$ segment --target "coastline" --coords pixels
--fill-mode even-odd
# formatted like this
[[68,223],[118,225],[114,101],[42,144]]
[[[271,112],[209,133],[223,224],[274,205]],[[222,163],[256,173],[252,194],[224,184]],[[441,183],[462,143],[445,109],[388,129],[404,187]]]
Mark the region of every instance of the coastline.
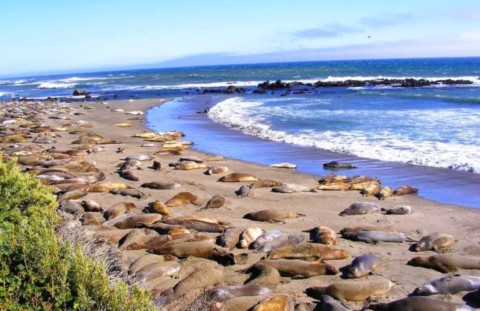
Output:
[[[286,194],[273,193],[268,189],[256,189],[252,195],[245,198],[237,198],[234,192],[240,187],[239,183],[217,183],[218,175],[203,175],[204,170],[179,171],[167,166],[179,159],[179,155],[158,155],[156,159],[161,162],[162,168],[159,172],[147,168],[149,163],[142,164],[142,170],[136,171],[140,181],[127,181],[116,174],[117,167],[126,156],[153,152],[152,148],[139,147],[144,141],[131,136],[149,130],[144,116],[130,115],[110,111],[119,108],[126,110],[145,111],[159,105],[160,99],[130,101],[110,101],[107,105],[97,102],[70,103],[71,110],[81,114],[68,114],[69,122],[74,123],[83,120],[91,123],[92,127],[83,130],[121,141],[121,144],[104,145],[104,151],[85,154],[85,159],[94,163],[106,176],[105,181],[124,183],[147,194],[145,199],[128,199],[108,193],[89,193],[86,198],[94,200],[107,208],[115,203],[126,201],[135,202],[138,213],[151,202],[156,200],[164,202],[180,191],[189,191],[198,196],[199,205],[188,205],[169,209],[173,217],[193,215],[218,219],[240,227],[260,227],[264,230],[279,229],[288,234],[302,234],[307,237],[302,231],[321,225],[329,226],[337,232],[345,227],[363,224],[378,224],[391,226],[414,240],[418,240],[423,236],[437,231],[452,234],[457,240],[450,253],[480,257],[480,227],[478,223],[480,210],[447,204],[441,204],[412,195],[393,197],[381,202],[374,198],[363,198],[356,192],[317,192]],[[426,280],[442,275],[437,271],[405,265],[407,261],[416,256],[434,255],[431,251],[416,253],[408,250],[408,243],[381,243],[372,245],[339,238],[336,247],[346,249],[352,254],[348,259],[328,261],[338,269],[349,264],[353,258],[367,252],[381,258],[380,268],[366,279],[387,278],[396,284],[385,297],[374,298],[379,302],[386,302],[405,297]],[[319,184],[315,176],[226,158],[222,161],[210,163],[208,165],[227,165],[231,172],[253,173],[261,179],[272,179],[314,187]],[[274,293],[286,293],[297,303],[313,301],[304,294],[305,288],[313,286],[324,286],[341,280],[338,275],[328,276],[318,276],[299,280],[283,277],[284,282],[276,286]],[[337,214],[352,203],[365,201],[379,204],[383,207],[392,207],[398,205],[411,205],[413,214],[400,216],[380,214],[341,217]],[[247,220],[242,217],[247,213],[267,208],[298,212],[307,216],[288,220],[280,224],[265,223]],[[249,276],[239,272],[257,262],[265,254],[248,251],[247,263],[222,268],[228,277],[221,283],[225,285],[241,285]],[[176,190],[158,190],[139,188],[142,183],[151,181],[178,182],[183,186]],[[215,193],[226,197],[226,205],[219,209],[199,210]],[[145,250],[121,251],[122,266],[126,267],[145,254]],[[169,310],[181,310],[185,303],[192,302],[202,290],[194,290],[183,298],[169,306]],[[62,133],[55,145],[59,150],[72,148],[71,142],[79,136]],[[187,260],[181,261],[182,267],[176,281],[186,278],[191,270],[199,267]],[[181,156],[205,158],[209,154],[193,150],[185,150]],[[67,120],[43,119],[49,126],[62,126]],[[451,295],[451,301],[461,303],[463,294]],[[128,122],[133,125],[129,128],[117,128],[114,124]],[[124,229],[123,234],[116,229],[115,236],[123,237],[133,229]],[[467,270],[465,274],[480,276],[480,270]],[[255,297],[251,299],[253,305],[266,297]],[[352,303],[350,307],[359,308],[363,303]],[[101,229],[90,226],[86,229],[96,232]],[[116,153],[118,147],[125,148],[125,153]],[[235,255],[246,251],[233,249]],[[188,132],[185,139],[189,139]]]

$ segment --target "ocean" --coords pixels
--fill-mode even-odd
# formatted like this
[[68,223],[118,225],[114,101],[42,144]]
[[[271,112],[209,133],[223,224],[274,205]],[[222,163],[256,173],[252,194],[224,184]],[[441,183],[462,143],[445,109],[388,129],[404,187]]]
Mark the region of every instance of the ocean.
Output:
[[[165,126],[174,126],[192,136],[199,150],[221,153],[231,157],[258,163],[284,162],[304,163],[298,167],[303,172],[321,175],[327,172],[321,168],[321,161],[329,159],[342,159],[357,163],[365,168],[341,174],[374,173],[393,184],[411,180],[422,185],[421,196],[441,202],[480,207],[480,58],[447,58],[441,59],[365,60],[219,66],[134,70],[10,78],[0,79],[0,101],[23,97],[41,99],[49,96],[69,98],[75,88],[85,89],[99,100],[169,97],[173,100],[157,109],[152,109],[147,118],[150,127],[156,130],[170,130]],[[277,88],[260,94],[252,92],[265,80],[299,81],[305,84],[319,81],[336,83],[351,80],[395,79],[409,78],[435,80],[451,79],[467,81],[471,84],[452,85],[443,83],[421,87],[403,87],[396,85],[372,85],[310,88],[305,91],[301,85],[296,92]],[[242,87],[246,93],[222,94],[212,93],[200,94],[203,90],[224,89],[229,86]],[[195,113],[210,107],[208,115]],[[443,183],[437,179],[451,179],[453,175],[455,183],[450,180]],[[238,145],[245,140],[247,145]]]

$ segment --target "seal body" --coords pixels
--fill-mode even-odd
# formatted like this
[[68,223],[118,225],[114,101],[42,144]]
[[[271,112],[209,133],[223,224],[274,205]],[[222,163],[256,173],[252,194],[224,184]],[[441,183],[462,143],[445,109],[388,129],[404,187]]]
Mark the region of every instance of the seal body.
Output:
[[252,275],[246,282],[246,284],[267,286],[271,288],[277,286],[281,281],[281,276],[278,270],[271,266],[265,264],[260,261],[246,271]]
[[249,182],[258,180],[259,179],[255,176],[251,174],[245,173],[233,173],[222,177],[217,181],[222,182]]
[[250,184],[250,188],[252,189],[265,188],[269,188],[279,186],[283,185],[281,184],[283,183],[278,181],[272,180],[259,180]]
[[280,186],[272,188],[272,192],[285,193],[289,193],[306,192],[310,192],[314,191],[313,189],[307,186],[296,184],[289,183],[285,183]]
[[272,290],[266,287],[258,285],[241,285],[239,286],[222,286],[216,287],[208,291],[207,294],[212,300],[221,302],[231,298],[247,296],[253,296],[268,295],[273,294]]
[[236,192],[235,190],[235,194],[239,197],[243,198],[249,196],[251,193],[251,189],[249,185],[242,185]]
[[480,288],[480,277],[476,276],[451,275],[444,277],[436,278],[428,281],[419,287],[416,288],[414,292],[419,295],[449,294],[455,294],[462,291],[472,291],[476,290]]
[[381,208],[376,204],[368,202],[358,202],[360,203],[355,203],[351,204],[348,208],[344,210],[339,214],[340,216],[353,215],[363,215],[371,213],[380,212]]
[[249,213],[244,216],[244,218],[257,221],[275,223],[273,222],[278,222],[282,221],[286,219],[295,218],[305,216],[305,215],[293,212],[274,210],[275,209],[270,209],[268,210],[264,210],[256,212]]
[[283,231],[276,229],[274,229],[266,232],[259,236],[251,245],[252,249],[257,249],[263,246],[268,242],[273,240],[283,235]]
[[310,235],[311,241],[315,243],[319,243],[332,246],[336,244],[337,237],[336,236],[336,232],[332,229],[328,227],[324,226],[319,226],[321,227],[317,227],[313,228],[310,232]]
[[271,241],[268,241],[261,247],[257,250],[264,252],[269,252],[288,245],[296,245],[304,241],[305,237],[303,235],[299,234],[293,234],[291,235],[283,235],[278,238]]
[[379,191],[377,192],[376,197],[380,200],[384,200],[392,196],[394,192],[393,189],[387,186],[383,186],[385,187],[381,187]]
[[181,184],[177,183],[172,183],[158,182],[154,181],[154,182],[143,183],[140,187],[152,189],[167,190],[177,189],[181,187]]
[[370,280],[368,281],[347,281],[334,283],[326,287],[312,287],[307,290],[307,294],[313,297],[318,297],[324,294],[329,295],[339,300],[356,301],[363,301],[369,297],[374,296],[382,296],[388,292],[394,284],[388,280]]
[[228,227],[217,239],[217,244],[222,247],[228,248],[230,250],[234,249],[237,244],[239,243],[240,237],[243,231],[243,229],[238,227]]
[[323,166],[324,168],[333,169],[355,169],[356,167],[356,166],[349,163],[344,163],[336,161],[331,161],[333,162],[324,163]]
[[225,203],[225,199],[223,196],[219,195],[214,195],[206,204],[204,208],[205,209],[214,209],[221,208]]
[[394,194],[395,196],[399,196],[409,194],[414,194],[418,193],[418,188],[413,187],[408,185],[402,185],[400,186],[394,190]]
[[272,260],[277,259],[293,259],[316,260],[329,260],[344,259],[348,257],[349,253],[345,250],[341,249],[333,248],[329,246],[318,244],[312,244],[303,243],[295,245],[288,245],[270,252],[267,258]]
[[381,210],[386,212],[386,214],[397,215],[404,215],[409,214],[412,212],[412,208],[410,206],[404,205],[400,205],[402,206],[396,206],[392,208],[384,209]]
[[263,230],[258,227],[254,227],[256,228],[249,228],[244,231],[241,235],[240,246],[242,248],[248,248],[259,236],[263,234]]
[[422,310],[449,311],[473,311],[474,309],[468,306],[464,305],[447,302],[441,300],[418,296],[416,297],[414,296],[401,299],[387,303],[373,304],[368,305],[369,309],[377,311],[399,311]]
[[[381,185],[379,183],[375,182],[369,182],[363,187],[362,188],[364,189],[360,189],[360,193],[361,195],[366,197],[371,196],[377,194],[380,189],[381,189]],[[352,187],[352,189],[354,188],[356,187]]]
[[198,198],[196,195],[189,192],[180,192],[165,203],[167,207],[172,207],[179,206],[191,203],[194,203]]
[[355,232],[351,232],[343,233],[342,236],[347,239],[355,241],[360,241],[368,243],[389,242],[402,243],[406,241],[406,235],[402,233],[394,232],[372,231],[357,231]]
[[214,167],[209,167],[207,171],[205,173],[206,175],[221,174],[227,173],[229,170],[229,168],[225,166],[212,166]]
[[319,299],[319,303],[317,306],[321,308],[318,310],[329,311],[350,311],[350,309],[348,308],[339,301],[328,295],[321,295],[321,296],[317,298]]
[[317,262],[309,262],[302,260],[290,260],[281,259],[277,260],[264,260],[260,263],[271,266],[275,268],[279,271],[282,276],[288,276],[298,278],[307,278],[319,275],[334,275],[338,273],[338,270],[333,266],[329,264]]
[[451,246],[455,242],[455,238],[449,234],[445,234],[436,232],[436,233],[431,234],[424,237],[417,243],[415,245],[415,251],[425,251],[430,250],[439,251],[446,248]]
[[480,269],[480,258],[476,257],[463,256],[459,255],[453,255],[440,254],[426,257],[416,257],[410,260],[407,264],[414,266],[418,266],[426,268],[430,268],[444,273],[454,272],[460,269]]
[[365,254],[355,258],[352,262],[347,269],[346,277],[351,278],[359,278],[367,275],[374,271],[378,266],[380,262],[379,258],[375,256],[367,254]]

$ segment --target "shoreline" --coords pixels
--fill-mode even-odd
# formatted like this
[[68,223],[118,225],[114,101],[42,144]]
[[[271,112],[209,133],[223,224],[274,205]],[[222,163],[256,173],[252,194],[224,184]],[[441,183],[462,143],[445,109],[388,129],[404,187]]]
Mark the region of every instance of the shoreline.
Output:
[[[161,162],[162,169],[158,172],[148,168],[151,161],[141,164],[142,169],[134,172],[140,177],[140,181],[129,181],[122,178],[116,173],[118,165],[128,156],[154,152],[155,148],[139,147],[144,141],[131,135],[148,131],[145,115],[128,115],[110,110],[122,108],[126,111],[145,111],[159,105],[159,100],[112,101],[105,105],[99,102],[70,103],[71,113],[59,113],[58,116],[67,116],[70,120],[44,118],[44,122],[51,126],[60,126],[68,122],[73,124],[72,129],[81,129],[81,120],[91,123],[92,127],[81,130],[121,141],[121,144],[104,145],[104,150],[83,155],[85,159],[94,163],[105,175],[105,182],[124,183],[145,193],[147,197],[142,199],[127,198],[107,193],[89,193],[84,198],[93,199],[106,209],[118,202],[134,202],[137,207],[135,212],[140,213],[150,202],[158,200],[164,202],[180,191],[189,191],[198,197],[197,204],[169,208],[172,217],[192,215],[218,219],[243,228],[259,227],[265,230],[279,229],[288,234],[303,234],[308,241],[308,234],[301,232],[325,224],[337,232],[345,227],[363,224],[391,226],[415,240],[436,231],[452,234],[457,240],[450,253],[480,257],[480,229],[478,225],[479,209],[437,203],[411,195],[390,198],[380,202],[374,197],[363,198],[356,192],[311,192],[287,194],[274,193],[267,189],[257,189],[248,197],[238,199],[234,193],[243,183],[221,183],[216,180],[223,175],[205,175],[203,170],[180,171],[171,169],[168,164],[177,161],[181,155],[157,155],[156,160]],[[336,247],[348,250],[351,256],[347,259],[328,261],[338,269],[349,264],[352,258],[368,252],[382,259],[381,263],[375,274],[365,279],[387,278],[396,284],[386,296],[375,298],[375,302],[386,302],[405,297],[426,280],[442,274],[437,271],[405,265],[407,261],[416,256],[427,256],[437,254],[431,251],[417,253],[409,251],[409,243],[381,243],[373,245],[338,238]],[[226,158],[220,161],[207,162],[208,165],[227,165],[231,172],[253,173],[261,179],[271,179],[314,187],[319,184],[315,176],[288,170],[268,167]],[[287,294],[294,303],[305,303],[314,301],[304,294],[306,288],[313,286],[322,286],[341,281],[339,275],[323,275],[299,280],[286,277],[282,278],[283,282],[274,287],[274,292]],[[409,215],[387,215],[378,213],[359,216],[340,217],[338,213],[354,202],[371,202],[386,207],[401,205],[412,205],[413,213]],[[242,285],[250,275],[239,272],[260,260],[265,254],[235,248],[232,252],[237,255],[246,252],[248,256],[245,263],[225,267],[215,264],[225,275],[221,285]],[[283,211],[294,211],[307,216],[288,220],[283,223],[267,223],[248,220],[242,217],[247,213],[261,210],[271,208]],[[82,226],[75,220],[79,230],[105,234],[112,245],[118,245],[119,240],[134,229],[115,229],[102,226]],[[181,265],[180,271],[170,284],[183,280],[193,271],[208,264],[212,261],[203,259],[198,262],[190,258],[186,260],[177,260]],[[140,188],[141,183],[153,181],[176,182],[182,185],[179,190],[159,190]],[[180,310],[194,301],[203,289],[193,289],[190,293],[168,306],[169,310]],[[146,254],[145,250],[125,251],[120,252],[121,265],[125,268]],[[60,133],[55,145],[58,150],[70,149],[76,147],[70,143],[78,138],[79,134]],[[227,204],[219,209],[199,210],[215,193],[224,196]],[[209,154],[193,150],[182,151],[181,156],[206,158]],[[463,303],[462,293],[451,295],[451,302]],[[257,296],[247,300],[252,306],[266,297]],[[131,128],[119,128],[114,125],[123,122],[132,123]],[[480,270],[464,270],[464,274],[480,276]],[[361,308],[363,303],[350,303],[351,308]],[[125,148],[125,153],[116,153],[118,147]],[[205,234],[210,237],[216,234]]]

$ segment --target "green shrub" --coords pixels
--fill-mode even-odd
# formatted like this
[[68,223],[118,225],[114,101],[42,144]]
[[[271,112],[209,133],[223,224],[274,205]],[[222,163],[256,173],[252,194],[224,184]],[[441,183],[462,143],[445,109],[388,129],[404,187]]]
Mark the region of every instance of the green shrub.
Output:
[[148,294],[136,287],[130,288],[121,280],[111,283],[105,269],[105,264],[84,254],[80,245],[62,241],[55,233],[55,229],[60,223],[60,218],[56,211],[57,203],[54,195],[36,179],[27,174],[20,172],[14,160],[5,164],[0,158],[0,310],[154,310]]

